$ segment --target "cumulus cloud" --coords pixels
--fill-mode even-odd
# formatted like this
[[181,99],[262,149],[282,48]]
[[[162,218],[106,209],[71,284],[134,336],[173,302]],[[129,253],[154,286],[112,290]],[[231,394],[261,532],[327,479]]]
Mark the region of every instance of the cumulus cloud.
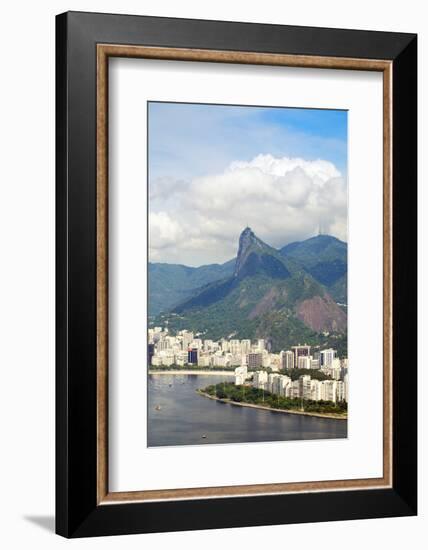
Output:
[[316,183],[320,185],[330,179],[335,177],[339,177],[340,173],[332,162],[319,159],[314,161],[307,161],[301,158],[287,158],[289,157],[276,158],[269,154],[260,154],[249,162],[236,161],[230,164],[229,170],[238,170],[246,166],[260,169],[264,173],[277,176],[282,176],[292,171],[298,167]]
[[156,190],[152,195],[149,223],[150,231],[150,261],[160,261],[190,265],[224,262],[236,254],[238,238],[243,228],[249,225],[259,237],[272,246],[280,247],[292,241],[305,239],[318,233],[319,229],[343,240],[347,240],[347,186],[344,178],[332,163],[324,160],[309,161],[299,158],[277,158],[270,155],[259,155],[249,161],[234,161],[221,173],[208,175],[185,182],[181,181],[173,185],[170,180],[153,184]]

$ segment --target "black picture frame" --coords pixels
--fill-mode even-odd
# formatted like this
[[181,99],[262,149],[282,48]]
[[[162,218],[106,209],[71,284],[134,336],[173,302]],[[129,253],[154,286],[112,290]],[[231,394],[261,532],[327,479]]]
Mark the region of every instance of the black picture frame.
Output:
[[[417,35],[410,34],[120,15],[68,12],[56,17],[56,382],[56,533],[66,537],[78,537],[327,521],[416,515],[417,511],[417,368],[415,356],[408,351],[417,349]],[[96,47],[99,43],[318,56],[328,56],[392,61],[393,97],[392,122],[393,231],[392,235],[393,267],[393,367],[392,390],[393,416],[393,480],[391,488],[297,493],[226,498],[208,498],[174,501],[97,504],[97,393],[96,236],[96,173],[97,169],[96,114]]]

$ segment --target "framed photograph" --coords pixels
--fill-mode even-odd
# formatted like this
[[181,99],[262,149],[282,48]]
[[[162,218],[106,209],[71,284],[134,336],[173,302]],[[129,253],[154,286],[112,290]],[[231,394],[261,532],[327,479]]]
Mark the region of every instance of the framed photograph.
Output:
[[416,392],[416,96],[417,36],[409,34],[70,12],[57,16],[57,384],[56,436],[57,444],[57,534],[74,537],[415,515],[417,510]]

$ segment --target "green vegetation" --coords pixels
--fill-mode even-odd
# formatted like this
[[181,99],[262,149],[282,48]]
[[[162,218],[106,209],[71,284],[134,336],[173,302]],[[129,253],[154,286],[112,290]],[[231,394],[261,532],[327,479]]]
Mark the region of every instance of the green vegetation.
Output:
[[295,259],[317,281],[326,286],[329,292],[334,299],[341,303],[347,303],[347,244],[334,237],[327,235],[319,235],[304,241],[292,243],[282,248],[281,252],[284,256]]
[[227,399],[237,403],[245,403],[279,409],[300,411],[303,403],[303,411],[310,413],[331,414],[344,417],[347,413],[347,406],[346,402],[335,403],[328,401],[317,401],[286,398],[250,386],[242,385],[237,386],[228,382],[212,385],[198,391],[220,399]]
[[[228,338],[247,339],[265,338],[271,340],[272,352],[279,352],[299,343],[326,348],[331,347],[337,350],[340,357],[347,357],[347,335],[342,333],[321,334],[309,328],[295,316],[293,301],[299,292],[305,299],[315,292],[313,284],[309,284],[305,277],[299,282],[291,277],[283,281],[273,280],[261,275],[246,278],[230,288],[227,295],[221,299],[212,303],[200,304],[170,313],[161,314],[149,324],[153,326],[167,326],[173,334],[181,330],[189,330],[205,338],[217,341],[224,337]],[[263,298],[275,288],[275,305],[263,308]],[[209,285],[210,291],[215,285],[220,286],[220,282]]]
[[161,311],[165,311],[169,310],[179,303],[195,294],[199,288],[212,282],[231,275],[233,272],[235,261],[233,260],[221,265],[216,264],[201,266],[196,268],[177,264],[153,263],[149,263],[148,268],[149,304],[149,316],[153,316],[158,315]]
[[[150,319],[150,326],[167,326],[172,333],[186,329],[204,338],[218,341],[222,338],[253,339],[262,338],[270,342],[272,352],[289,349],[293,345],[306,343],[312,346],[335,348],[341,358],[347,356],[346,320],[342,310],[327,296],[327,290],[335,285],[342,298],[346,298],[346,265],[347,245],[335,238],[323,235],[284,247],[281,251],[274,249],[256,237],[247,227],[241,235],[238,255],[235,266],[233,260],[222,266],[204,266],[198,269],[164,264],[151,264],[149,271],[150,311],[164,309],[159,304],[159,300],[171,299],[166,294],[165,288],[174,293],[174,299],[179,300],[177,288],[182,289],[181,302],[169,311]],[[304,323],[302,313],[297,313],[303,301],[307,310],[322,319],[319,324]],[[324,331],[318,332],[309,326],[321,327]],[[333,326],[338,332],[331,332]]]
[[296,380],[302,375],[310,375],[312,380],[313,379],[321,381],[325,380],[329,380],[332,378],[318,369],[302,369],[294,368],[292,369],[283,369],[278,373],[286,375],[290,377],[292,381]]

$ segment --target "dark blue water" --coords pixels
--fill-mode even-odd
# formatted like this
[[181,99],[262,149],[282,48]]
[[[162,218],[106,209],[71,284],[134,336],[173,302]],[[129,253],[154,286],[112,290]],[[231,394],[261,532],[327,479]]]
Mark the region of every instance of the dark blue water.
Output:
[[[231,405],[206,398],[197,394],[196,389],[224,381],[234,381],[232,376],[154,374],[149,376],[148,385],[148,446],[209,444],[321,439],[347,438],[347,422],[343,420],[327,419],[280,413]],[[201,438],[204,433],[207,438]],[[155,409],[160,405],[160,410]]]

